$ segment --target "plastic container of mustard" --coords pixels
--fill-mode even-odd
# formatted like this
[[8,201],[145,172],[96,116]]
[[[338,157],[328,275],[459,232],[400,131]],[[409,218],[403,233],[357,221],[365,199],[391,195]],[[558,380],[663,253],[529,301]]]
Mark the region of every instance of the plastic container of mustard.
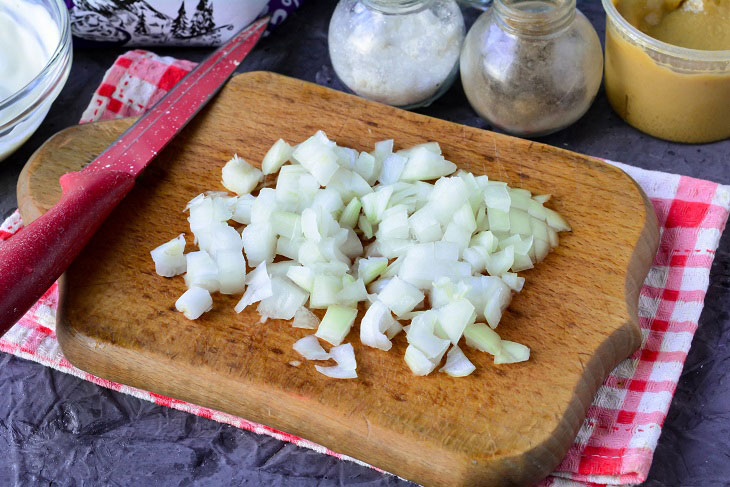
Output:
[[730,137],[730,50],[703,50],[680,47],[657,40],[644,33],[625,19],[617,9],[613,0],[601,0],[607,15],[605,57],[605,87],[608,98],[613,108],[624,120],[641,131],[659,138],[677,142],[696,143],[716,141]]

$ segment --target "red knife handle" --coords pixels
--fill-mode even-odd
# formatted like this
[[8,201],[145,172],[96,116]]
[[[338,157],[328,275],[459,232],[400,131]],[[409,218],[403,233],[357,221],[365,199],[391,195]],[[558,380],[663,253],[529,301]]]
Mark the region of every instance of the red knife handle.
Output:
[[7,241],[0,243],[0,335],[4,333],[14,325],[64,272],[88,242],[105,219],[131,189],[135,181],[134,176],[120,171],[102,170],[86,171],[65,174],[61,178],[62,198],[49,211],[22,229]]

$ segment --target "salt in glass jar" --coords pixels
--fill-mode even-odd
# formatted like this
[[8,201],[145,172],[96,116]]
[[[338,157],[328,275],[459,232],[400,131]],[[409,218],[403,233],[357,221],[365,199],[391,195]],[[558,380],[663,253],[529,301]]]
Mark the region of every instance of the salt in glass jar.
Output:
[[515,135],[535,137],[555,132],[577,121],[589,108],[600,86],[603,67],[602,49],[596,32],[584,15],[576,9],[575,0],[495,0],[491,8],[480,16],[467,35],[461,55],[461,78],[468,100],[477,113],[497,127]]
[[444,93],[453,82],[457,73],[460,53],[465,33],[463,17],[455,0],[340,0],[332,16],[329,28],[329,50],[332,63],[336,74],[347,87],[360,96],[383,103],[409,109],[428,105]]

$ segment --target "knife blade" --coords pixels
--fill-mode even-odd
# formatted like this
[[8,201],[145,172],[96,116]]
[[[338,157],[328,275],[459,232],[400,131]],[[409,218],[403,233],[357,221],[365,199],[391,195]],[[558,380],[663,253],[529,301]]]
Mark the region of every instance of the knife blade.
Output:
[[156,156],[208,102],[217,93],[260,38],[270,19],[265,17],[239,32],[194,69],[109,147],[81,171],[65,174],[59,180],[62,190],[62,198],[48,212],[26,226],[0,246],[0,336],[17,322],[70,265],[111,212],[134,186],[136,178]]

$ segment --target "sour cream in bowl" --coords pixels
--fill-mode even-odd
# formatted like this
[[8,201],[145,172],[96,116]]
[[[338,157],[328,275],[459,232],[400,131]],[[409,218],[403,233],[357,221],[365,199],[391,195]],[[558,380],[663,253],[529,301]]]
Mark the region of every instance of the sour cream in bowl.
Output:
[[72,62],[71,36],[68,9],[62,0],[1,0],[0,5],[0,161],[6,158],[28,139],[41,123],[66,81]]

